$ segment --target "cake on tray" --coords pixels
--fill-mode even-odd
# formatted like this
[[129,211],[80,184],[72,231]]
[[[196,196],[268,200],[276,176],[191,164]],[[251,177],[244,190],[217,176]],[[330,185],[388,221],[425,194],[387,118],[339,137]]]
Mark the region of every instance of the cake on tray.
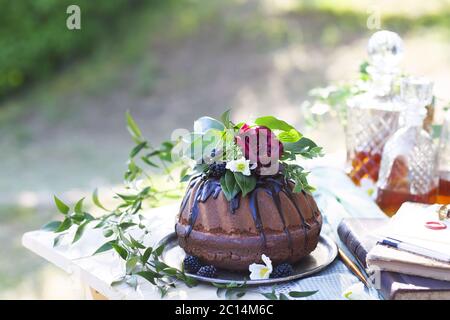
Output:
[[[214,273],[216,268],[239,272],[249,270],[250,266],[261,262],[266,259],[275,265],[291,265],[297,263],[315,249],[319,240],[322,223],[322,216],[311,193],[312,189],[308,184],[306,178],[307,173],[295,161],[298,155],[310,158],[320,155],[321,149],[312,141],[304,137],[295,129],[284,121],[271,117],[261,117],[256,120],[254,125],[226,123],[221,134],[217,128],[204,130],[202,136],[217,137],[210,145],[214,147],[209,150],[202,145],[203,158],[196,166],[196,173],[192,175],[180,207],[180,211],[175,228],[179,244],[185,251],[188,258],[185,262],[185,267],[188,271],[195,272],[203,265],[210,266],[206,274]],[[189,141],[190,151],[193,142]],[[270,275],[262,275],[264,279]]]

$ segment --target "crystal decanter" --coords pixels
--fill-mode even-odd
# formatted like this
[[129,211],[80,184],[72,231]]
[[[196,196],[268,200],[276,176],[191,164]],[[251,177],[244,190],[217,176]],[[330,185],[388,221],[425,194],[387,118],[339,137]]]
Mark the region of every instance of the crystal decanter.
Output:
[[437,203],[444,204],[450,204],[450,109],[446,113],[444,123],[442,129],[440,138],[439,153],[439,192],[438,196]]
[[347,173],[356,185],[360,185],[362,179],[370,179],[374,184],[378,179],[382,151],[387,140],[398,128],[399,117],[402,106],[399,102],[399,98],[394,89],[394,80],[399,77],[398,65],[401,59],[403,51],[403,44],[401,38],[395,33],[388,31],[378,31],[368,41],[368,53],[370,60],[370,67],[368,68],[371,78],[370,86],[367,92],[356,96],[348,101],[346,134],[347,154]]
[[405,106],[400,119],[400,128],[386,143],[383,151],[379,177],[377,185],[378,189],[376,202],[388,216],[394,215],[403,203],[407,201],[426,203],[432,203],[436,201],[438,181],[437,176],[437,149],[434,145],[432,137],[423,127],[423,121],[426,115],[425,106],[429,104],[432,98],[432,83],[425,78],[404,78],[401,84],[401,98]]

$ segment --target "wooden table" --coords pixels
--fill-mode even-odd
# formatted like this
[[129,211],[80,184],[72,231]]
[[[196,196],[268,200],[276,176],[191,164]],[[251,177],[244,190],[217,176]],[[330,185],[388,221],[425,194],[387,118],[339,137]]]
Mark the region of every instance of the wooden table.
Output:
[[[103,243],[107,242],[100,229],[88,229],[80,240],[72,246],[70,242],[71,236],[66,237],[57,247],[53,247],[54,233],[39,230],[30,232],[23,235],[22,242],[25,247],[63,270],[69,274],[79,278],[83,283],[92,288],[93,298],[124,299],[159,299],[160,295],[157,289],[145,280],[139,277],[137,290],[124,283],[114,286],[110,284],[125,274],[125,264],[115,251],[111,250],[94,256],[91,255]],[[384,215],[368,196],[354,186],[341,170],[330,168],[318,167],[313,169],[310,180],[318,189],[317,201],[325,217],[326,223],[323,228],[323,232],[331,236],[336,240],[336,225],[342,218],[350,216],[380,217]],[[148,219],[151,232],[145,239],[145,244],[153,245],[174,229],[175,218],[178,211],[179,205],[175,204],[170,206],[148,210],[144,214]],[[214,287],[205,284],[201,284],[194,288],[187,288],[184,284],[180,284],[177,289],[169,292],[167,299],[217,299],[216,291]],[[250,299],[264,299],[260,294],[250,293],[244,297]],[[340,297],[332,296],[332,300]],[[74,232],[73,228],[70,232]]]

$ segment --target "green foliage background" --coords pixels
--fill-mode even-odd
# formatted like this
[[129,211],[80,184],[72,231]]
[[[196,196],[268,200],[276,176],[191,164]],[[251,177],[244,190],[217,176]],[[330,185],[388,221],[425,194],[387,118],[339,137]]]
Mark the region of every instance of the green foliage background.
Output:
[[[63,64],[71,61],[78,56],[88,54],[102,37],[111,37],[120,25],[119,21],[130,12],[138,10],[142,4],[143,0],[109,0],[105,1],[79,0],[0,0],[0,98],[18,89],[31,82],[43,79],[56,69]],[[66,26],[67,8],[71,3],[81,7],[81,24],[82,30],[68,30]],[[145,4],[156,5],[165,2],[161,0],[148,0]]]

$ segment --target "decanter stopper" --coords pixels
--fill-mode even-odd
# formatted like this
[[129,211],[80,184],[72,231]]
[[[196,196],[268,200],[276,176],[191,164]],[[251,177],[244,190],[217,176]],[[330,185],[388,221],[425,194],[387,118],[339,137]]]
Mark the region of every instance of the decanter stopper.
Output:
[[371,65],[381,73],[395,73],[403,55],[403,41],[397,33],[385,30],[381,30],[373,34],[369,40],[367,50]]
[[400,120],[401,126],[406,125],[422,125],[427,113],[426,107],[432,102],[433,96],[433,82],[426,78],[422,77],[407,77],[401,80],[401,99],[405,106],[404,113]]

